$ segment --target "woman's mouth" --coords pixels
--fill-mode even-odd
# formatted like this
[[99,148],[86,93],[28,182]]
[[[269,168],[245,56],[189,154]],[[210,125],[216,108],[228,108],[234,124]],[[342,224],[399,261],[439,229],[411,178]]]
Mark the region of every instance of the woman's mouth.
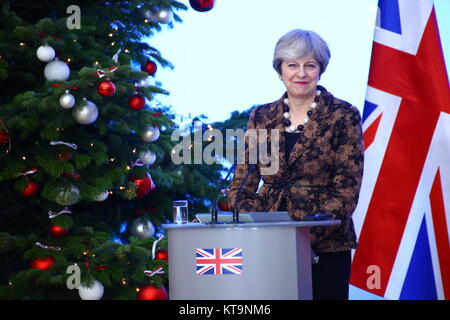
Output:
[[299,81],[301,82],[294,82],[295,84],[302,85],[307,85],[308,83],[309,82],[305,82]]

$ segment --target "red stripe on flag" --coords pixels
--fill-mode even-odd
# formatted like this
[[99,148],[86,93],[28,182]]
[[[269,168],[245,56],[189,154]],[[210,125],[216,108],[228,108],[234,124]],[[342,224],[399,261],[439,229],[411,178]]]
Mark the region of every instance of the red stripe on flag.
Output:
[[213,264],[220,265],[221,263],[224,264],[229,264],[242,263],[242,258],[229,258],[225,259],[221,258],[197,258],[197,260],[196,260],[198,264]]
[[376,134],[376,133],[378,129],[382,114],[380,114],[374,122],[365,130],[363,135],[364,137],[364,149],[367,150],[373,142],[375,138]]
[[450,249],[448,228],[445,213],[445,209],[443,199],[443,194],[441,186],[440,172],[438,169],[430,194],[430,200],[432,212],[434,231],[439,259],[444,295],[444,299],[450,299]]
[[220,249],[216,248],[214,250],[215,256],[215,260],[212,262],[211,263],[215,264],[215,270],[216,270],[215,274],[221,274],[220,259]]

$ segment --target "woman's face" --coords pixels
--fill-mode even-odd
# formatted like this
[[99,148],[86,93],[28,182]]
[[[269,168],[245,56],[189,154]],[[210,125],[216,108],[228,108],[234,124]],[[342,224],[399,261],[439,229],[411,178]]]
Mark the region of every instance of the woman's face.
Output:
[[301,59],[293,60],[284,60],[281,65],[281,79],[285,86],[290,97],[295,98],[307,98],[315,95],[317,84],[320,78],[320,65],[313,57],[309,56]]

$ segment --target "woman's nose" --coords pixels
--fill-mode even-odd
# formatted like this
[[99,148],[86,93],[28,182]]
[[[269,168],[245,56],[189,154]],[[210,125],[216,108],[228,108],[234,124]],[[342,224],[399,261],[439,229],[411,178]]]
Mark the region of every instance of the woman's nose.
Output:
[[297,72],[297,75],[302,78],[306,76],[306,74],[305,69],[301,66],[300,66]]

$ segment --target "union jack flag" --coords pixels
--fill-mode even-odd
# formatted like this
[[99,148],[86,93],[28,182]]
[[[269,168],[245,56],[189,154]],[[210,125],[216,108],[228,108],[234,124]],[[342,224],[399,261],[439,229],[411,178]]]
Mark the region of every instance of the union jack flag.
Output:
[[196,248],[196,258],[197,274],[199,275],[210,274],[214,275],[225,274],[243,274],[243,267],[242,248],[218,248],[206,249]]
[[[353,257],[351,283],[360,288],[389,299],[450,299],[450,255],[449,232],[450,210],[450,91],[448,77],[445,67],[434,8],[432,0],[379,0],[366,99],[363,112],[363,122],[365,153],[365,168],[358,206],[353,216],[360,244]],[[368,281],[375,266],[379,271],[379,283],[369,285]]]

